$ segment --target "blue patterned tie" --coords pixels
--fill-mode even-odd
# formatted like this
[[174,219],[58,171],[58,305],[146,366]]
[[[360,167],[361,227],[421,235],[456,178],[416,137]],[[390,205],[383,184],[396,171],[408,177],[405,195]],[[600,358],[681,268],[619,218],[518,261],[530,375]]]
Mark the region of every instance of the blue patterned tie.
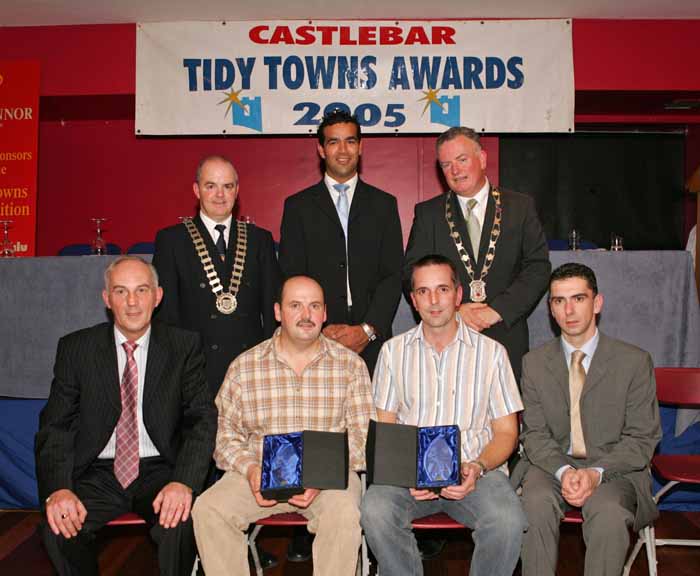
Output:
[[347,237],[349,210],[347,191],[350,185],[337,183],[332,186],[338,191],[339,195],[336,205],[336,209],[347,241]]

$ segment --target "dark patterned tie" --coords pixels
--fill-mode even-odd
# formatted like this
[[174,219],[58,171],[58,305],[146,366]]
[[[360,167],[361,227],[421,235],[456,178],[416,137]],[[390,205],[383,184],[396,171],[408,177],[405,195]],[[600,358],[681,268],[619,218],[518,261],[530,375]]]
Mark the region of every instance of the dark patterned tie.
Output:
[[227,226],[222,224],[216,224],[215,228],[219,233],[218,240],[217,238],[216,245],[217,249],[222,259],[225,259],[226,251],[226,245],[224,237],[224,232]]
[[122,411],[116,429],[116,443],[114,463],[114,472],[115,476],[123,488],[127,488],[139,475],[139,436],[137,414],[138,392],[138,374],[136,362],[134,356],[134,351],[138,345],[132,341],[126,341],[122,345],[126,353],[127,359],[121,383],[121,399]]
[[572,351],[569,373],[570,407],[571,429],[571,445],[572,455],[576,458],[586,458],[586,450],[582,427],[580,407],[580,399],[586,376],[582,363],[585,353],[579,350]]

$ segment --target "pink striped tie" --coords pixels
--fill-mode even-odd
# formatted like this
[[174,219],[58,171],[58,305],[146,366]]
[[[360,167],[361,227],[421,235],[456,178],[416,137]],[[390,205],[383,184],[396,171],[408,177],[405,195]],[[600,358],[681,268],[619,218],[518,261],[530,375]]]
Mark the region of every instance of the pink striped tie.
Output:
[[115,476],[123,488],[127,488],[136,478],[139,473],[139,437],[137,415],[138,389],[138,374],[136,362],[134,356],[134,351],[138,345],[131,341],[127,341],[122,344],[127,356],[127,360],[123,374],[121,385],[121,398],[122,412],[116,427],[116,445],[114,463],[114,472]]

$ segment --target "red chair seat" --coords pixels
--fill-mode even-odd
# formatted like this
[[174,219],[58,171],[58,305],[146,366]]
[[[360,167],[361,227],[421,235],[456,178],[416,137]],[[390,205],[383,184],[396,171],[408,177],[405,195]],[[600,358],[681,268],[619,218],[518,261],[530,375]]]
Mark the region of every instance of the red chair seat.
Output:
[[108,526],[113,526],[136,525],[145,524],[145,520],[135,513],[130,512],[122,515],[114,519],[107,523]]
[[670,455],[658,454],[653,457],[652,464],[652,469],[666,480],[693,484],[700,483],[700,455]]
[[413,520],[412,525],[413,529],[464,529],[465,526],[456,521],[444,512],[431,515]]
[[583,517],[580,509],[571,509],[566,511],[562,520],[562,523],[581,524],[583,523]]
[[293,526],[306,525],[308,521],[305,517],[297,513],[292,512],[290,513],[285,513],[275,514],[256,521],[255,524],[262,526]]

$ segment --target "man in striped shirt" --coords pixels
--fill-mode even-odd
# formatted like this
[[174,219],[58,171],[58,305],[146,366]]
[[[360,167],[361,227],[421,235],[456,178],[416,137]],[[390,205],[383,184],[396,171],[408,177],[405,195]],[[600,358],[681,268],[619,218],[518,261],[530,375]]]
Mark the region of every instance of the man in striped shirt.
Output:
[[[218,468],[226,471],[223,477],[200,497],[192,513],[199,552],[207,576],[248,573],[245,530],[250,523],[275,513],[298,512],[309,519],[308,530],[316,534],[313,546],[314,575],[354,576],[361,537],[359,505],[361,494],[360,480],[353,471],[363,470],[365,465],[364,449],[369,419],[375,416],[367,367],[356,353],[320,333],[326,317],[323,289],[315,280],[304,276],[293,276],[284,282],[274,316],[282,324],[272,337],[237,357],[230,366],[216,400],[218,411],[218,429],[214,457]],[[346,490],[318,490],[310,488],[282,503],[264,499],[260,493],[262,446],[265,435],[304,431],[348,432],[350,474]]]
[[517,413],[523,407],[506,351],[501,344],[467,327],[458,314],[462,291],[454,264],[442,255],[428,255],[414,263],[411,284],[411,299],[422,320],[417,327],[388,341],[382,348],[374,375],[374,400],[379,421],[421,426],[458,424],[461,432],[462,481],[460,485],[443,488],[439,495],[430,491],[379,485],[369,487],[362,506],[362,526],[383,575],[419,575],[423,574],[421,559],[411,528],[412,519],[443,511],[459,522],[473,529],[475,546],[470,575],[511,575],[516,565],[526,521],[519,502],[508,481],[506,461],[517,445],[518,431]]

